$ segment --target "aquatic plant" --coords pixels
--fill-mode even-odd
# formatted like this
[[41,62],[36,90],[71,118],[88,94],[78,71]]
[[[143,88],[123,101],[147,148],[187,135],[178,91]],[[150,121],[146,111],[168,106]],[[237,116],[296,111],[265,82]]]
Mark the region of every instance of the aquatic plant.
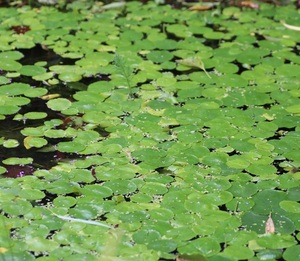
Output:
[[124,57],[119,55],[120,54],[116,54],[114,57],[114,63],[117,68],[118,73],[125,79],[126,85],[129,90],[129,94],[130,98],[134,98],[133,91],[132,92],[133,87],[132,84],[133,70],[127,63]]
[[298,235],[300,206],[299,201],[300,167],[299,148],[299,48],[300,36],[295,32],[299,26],[298,13],[293,6],[275,7],[262,3],[259,10],[243,10],[233,7],[225,8],[221,14],[213,10],[201,13],[185,9],[177,10],[167,6],[158,6],[152,2],[146,5],[130,1],[123,10],[113,9],[100,13],[74,12],[60,12],[52,7],[32,9],[27,6],[18,8],[0,8],[1,25],[0,32],[0,155],[1,159],[0,174],[0,260],[154,260],[260,260],[267,259],[293,261],[299,259]]

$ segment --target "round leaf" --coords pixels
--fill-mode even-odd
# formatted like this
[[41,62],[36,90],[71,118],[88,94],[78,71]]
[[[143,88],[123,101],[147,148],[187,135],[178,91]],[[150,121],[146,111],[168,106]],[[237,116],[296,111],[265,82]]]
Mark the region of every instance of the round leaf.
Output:
[[58,99],[53,99],[48,101],[47,104],[48,108],[49,108],[55,111],[60,111],[68,109],[72,104],[68,99],[62,98],[56,98]]
[[77,153],[84,150],[86,147],[86,146],[80,143],[76,142],[59,142],[56,147],[57,150],[62,152],[73,153]]

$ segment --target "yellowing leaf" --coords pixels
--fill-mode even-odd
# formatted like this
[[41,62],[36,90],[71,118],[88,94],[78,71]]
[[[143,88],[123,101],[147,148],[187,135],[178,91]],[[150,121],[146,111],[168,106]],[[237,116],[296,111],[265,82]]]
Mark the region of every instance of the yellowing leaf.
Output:
[[271,213],[270,212],[267,222],[266,220],[265,229],[265,233],[268,234],[274,234],[275,232],[275,226],[273,221],[271,217]]
[[199,55],[197,56],[198,55],[190,57],[184,59],[176,60],[176,62],[180,64],[188,67],[192,67],[199,68],[204,71],[209,78],[211,78],[210,76],[205,69],[204,63]]
[[29,144],[29,142],[32,138],[32,136],[28,136],[24,138],[23,142],[24,146],[27,150],[33,147]]
[[40,98],[43,100],[50,100],[55,98],[60,97],[60,94],[48,94],[50,95],[45,95]]
[[166,109],[156,110],[149,107],[145,107],[144,111],[145,111],[152,115],[157,116],[162,116],[165,110]]
[[271,121],[275,119],[274,115],[269,115],[268,113],[264,113],[263,115],[262,113],[262,118],[263,116],[266,120]]
[[0,247],[0,253],[4,253],[8,251],[8,249],[3,247]]
[[206,11],[211,9],[215,6],[213,5],[197,5],[190,7],[189,10],[196,11]]

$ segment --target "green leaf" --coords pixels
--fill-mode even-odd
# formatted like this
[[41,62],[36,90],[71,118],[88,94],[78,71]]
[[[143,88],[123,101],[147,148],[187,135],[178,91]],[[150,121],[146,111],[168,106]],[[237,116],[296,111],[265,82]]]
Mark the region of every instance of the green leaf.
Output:
[[39,200],[44,198],[45,196],[45,194],[41,191],[37,189],[22,189],[19,193],[19,195],[18,196],[23,199],[34,200]]
[[134,192],[137,188],[137,187],[132,181],[124,180],[115,180],[113,181],[108,181],[104,183],[104,186],[112,190],[116,195],[121,194],[125,194]]
[[147,244],[150,249],[153,249],[157,251],[161,251],[167,253],[169,253],[175,250],[177,246],[177,245],[174,241],[166,239],[160,239],[156,240]]
[[12,205],[12,202],[4,202],[1,204],[2,206],[3,211],[8,214],[11,215],[15,216],[24,215],[29,212],[32,208],[32,205],[27,201],[21,199],[15,200],[14,201]]
[[46,72],[46,69],[42,67],[33,65],[24,65],[26,66],[22,66],[22,67],[19,71],[22,75],[29,76],[35,76],[43,74]]
[[58,99],[53,99],[48,101],[47,104],[48,108],[49,108],[55,111],[62,111],[68,109],[72,104],[68,99],[62,98],[56,98]]
[[163,62],[171,60],[173,56],[171,52],[165,51],[161,51],[153,50],[155,51],[151,51],[148,55],[147,53],[147,58],[155,63],[163,63]]
[[279,203],[287,198],[287,196],[285,192],[267,189],[266,189],[259,192],[253,196],[253,200],[254,200],[256,204],[254,208],[253,209],[254,212],[258,214],[266,214],[280,212],[281,210]]
[[293,105],[288,107],[287,106],[286,110],[291,113],[293,113],[297,115],[299,115],[300,113],[300,105]]
[[4,164],[11,165],[22,165],[31,164],[33,161],[33,159],[28,157],[29,158],[23,158],[12,157],[8,158],[2,161]]
[[271,234],[267,234],[256,240],[256,241],[258,245],[265,248],[274,249],[281,249],[290,247],[296,245],[297,243],[293,237],[289,235],[281,235]]
[[8,84],[6,85],[0,86],[0,96],[1,94],[6,95],[10,95],[12,96],[25,94],[24,93],[32,88],[30,86],[29,84],[21,83],[17,83],[17,82],[15,83]]
[[300,213],[300,203],[294,201],[284,200],[279,203],[279,204],[281,208],[288,212],[295,213]]
[[24,118],[29,119],[35,120],[39,119],[43,119],[47,117],[47,113],[43,112],[28,112],[24,114]]
[[226,162],[227,166],[231,167],[232,168],[239,169],[243,169],[247,168],[250,164],[249,162],[239,158],[234,158],[236,159],[230,159]]
[[184,246],[177,247],[180,254],[200,254],[206,257],[214,256],[215,255],[220,252],[221,248],[218,242],[211,238],[200,238],[193,240]]
[[36,137],[29,136],[24,139],[24,145],[26,149],[29,149],[33,147],[37,148],[41,148],[48,144],[48,141],[46,139],[37,137]]
[[77,153],[84,150],[86,147],[86,146],[80,143],[76,142],[59,142],[56,146],[56,148],[58,151],[70,153]]
[[294,246],[293,246],[289,248],[287,248],[283,254],[283,258],[288,261],[291,261],[296,260],[300,258],[300,246],[298,245]]
[[36,237],[32,238],[28,238],[26,241],[29,250],[34,251],[42,252],[43,251],[53,251],[59,247],[59,244],[56,242],[52,240],[45,239],[40,237]]
[[254,252],[247,247],[245,246],[235,245],[231,245],[227,247],[226,247],[223,253],[221,254],[224,255],[226,257],[233,259],[237,259],[241,260],[246,259],[244,260],[249,260],[254,256]]
[[14,148],[19,146],[19,142],[17,140],[13,139],[9,139],[7,140],[6,140],[3,142],[3,146],[7,148]]
[[81,80],[82,78],[81,74],[78,72],[63,72],[58,75],[60,76],[58,76],[61,81],[68,82],[77,82]]

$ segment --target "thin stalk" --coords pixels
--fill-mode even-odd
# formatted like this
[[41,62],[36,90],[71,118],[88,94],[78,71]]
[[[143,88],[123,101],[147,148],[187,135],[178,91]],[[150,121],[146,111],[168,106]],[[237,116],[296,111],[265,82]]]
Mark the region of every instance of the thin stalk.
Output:
[[131,98],[133,97],[132,86],[131,80],[133,75],[133,72],[130,66],[128,66],[124,58],[121,56],[117,54],[116,54],[114,58],[114,63],[120,75],[125,79],[127,87],[128,87],[129,91],[129,95]]
[[112,227],[106,224],[100,222],[87,220],[83,219],[73,218],[71,217],[58,215],[51,211],[52,214],[59,218],[63,220],[70,221],[71,221],[87,224],[99,226],[108,228],[112,228]]

